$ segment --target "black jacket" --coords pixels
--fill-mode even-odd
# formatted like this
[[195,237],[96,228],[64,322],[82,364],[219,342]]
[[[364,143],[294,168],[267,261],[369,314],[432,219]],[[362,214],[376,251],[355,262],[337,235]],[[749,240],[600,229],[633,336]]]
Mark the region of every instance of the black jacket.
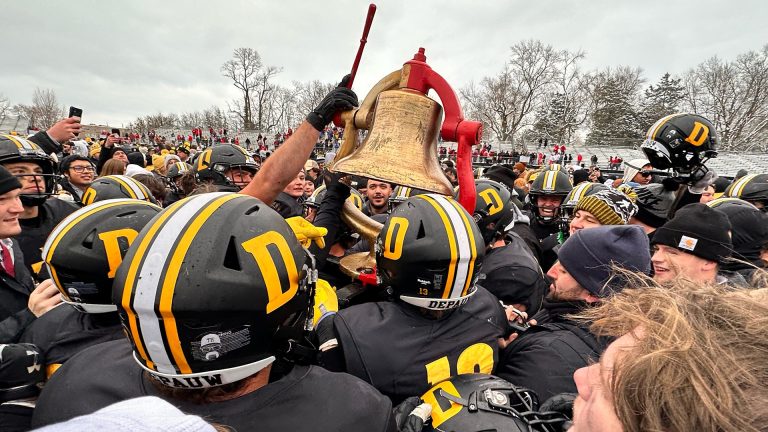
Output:
[[587,365],[592,361],[597,361],[602,353],[610,342],[608,338],[597,338],[584,326],[567,319],[564,315],[577,312],[587,306],[582,303],[556,302],[545,301],[543,309],[535,317],[539,323],[523,333],[501,353],[499,365],[496,374],[516,385],[534,390],[542,401],[554,395],[565,392],[576,393],[576,387],[572,376],[576,370]]
[[18,243],[24,256],[24,260],[28,268],[34,276],[37,272],[32,269],[38,268],[42,260],[41,250],[48,236],[56,225],[70,214],[79,209],[79,207],[73,203],[56,198],[50,198],[38,207],[38,216],[33,218],[19,220],[22,230],[20,234],[14,237],[14,241]]
[[37,318],[28,308],[28,301],[30,293],[34,290],[33,280],[25,265],[21,250],[17,242],[13,242],[14,263],[15,277],[11,277],[0,270],[0,343],[12,343],[17,342],[21,334],[28,325]]

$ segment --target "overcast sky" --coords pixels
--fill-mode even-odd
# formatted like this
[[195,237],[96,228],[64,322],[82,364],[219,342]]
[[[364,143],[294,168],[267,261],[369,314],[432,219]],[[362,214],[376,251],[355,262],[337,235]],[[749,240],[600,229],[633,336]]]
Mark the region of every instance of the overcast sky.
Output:
[[[63,105],[75,105],[84,109],[84,123],[120,125],[148,113],[196,111],[213,105],[221,105],[238,94],[219,70],[236,47],[256,48],[265,64],[283,67],[277,80],[287,86],[292,80],[337,82],[350,68],[358,46],[368,2],[348,0],[299,0],[201,1],[179,0],[83,1],[4,0],[2,9],[4,18],[0,47],[3,65],[0,69],[0,91],[14,103],[29,103],[35,87],[54,89]],[[382,76],[400,67],[421,46],[426,48],[427,62],[456,88],[500,71],[514,43],[526,39],[539,39],[560,49],[583,50],[588,54],[582,66],[589,69],[621,65],[641,66],[651,83],[666,71],[680,74],[714,54],[728,60],[743,52],[759,49],[768,42],[768,1],[764,0],[526,0],[380,0],[354,87],[361,99]]]

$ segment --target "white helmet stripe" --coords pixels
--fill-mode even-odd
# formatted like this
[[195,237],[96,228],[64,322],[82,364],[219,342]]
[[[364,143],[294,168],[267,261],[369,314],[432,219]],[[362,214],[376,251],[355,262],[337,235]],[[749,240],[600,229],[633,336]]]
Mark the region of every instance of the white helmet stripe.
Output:
[[171,353],[166,350],[163,342],[161,323],[155,312],[155,302],[160,290],[161,276],[174,246],[186,230],[182,229],[198,211],[214,200],[230,193],[221,192],[203,194],[192,198],[165,222],[164,226],[158,231],[144,256],[144,260],[135,290],[133,301],[133,308],[136,313],[147,354],[152,362],[156,365],[158,372],[172,374],[177,372],[172,365]]
[[460,214],[443,196],[435,194],[429,194],[440,206],[445,211],[453,226],[453,230],[456,240],[458,254],[458,258],[456,266],[456,271],[451,290],[450,298],[457,298],[461,297],[467,277],[469,277],[470,269],[469,269],[472,257],[470,246],[470,240]]
[[135,183],[139,182],[130,177],[122,175],[116,175],[114,176],[125,182],[126,185],[131,189],[138,199],[145,199],[149,198],[145,192],[140,186]]

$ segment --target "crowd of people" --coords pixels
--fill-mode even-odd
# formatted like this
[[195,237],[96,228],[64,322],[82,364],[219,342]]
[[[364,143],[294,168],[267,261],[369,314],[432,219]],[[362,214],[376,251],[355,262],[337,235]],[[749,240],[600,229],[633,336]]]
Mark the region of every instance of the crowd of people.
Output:
[[334,172],[331,158],[314,150],[342,137],[329,123],[336,113],[358,106],[357,95],[340,85],[269,153],[232,142],[202,142],[195,136],[167,140],[123,140],[118,131],[79,147],[80,118],[67,118],[31,136],[0,136],[0,429],[10,431],[161,430],[432,431],[768,431],[768,284],[768,174],[754,173],[727,180],[705,166],[717,152],[715,127],[702,116],[682,113],[661,118],[650,130],[642,147],[647,158],[622,162],[623,176],[606,179],[597,166],[572,171],[558,163],[536,165],[534,161],[491,165],[467,184],[445,148],[439,151],[446,188],[440,192],[358,173]]

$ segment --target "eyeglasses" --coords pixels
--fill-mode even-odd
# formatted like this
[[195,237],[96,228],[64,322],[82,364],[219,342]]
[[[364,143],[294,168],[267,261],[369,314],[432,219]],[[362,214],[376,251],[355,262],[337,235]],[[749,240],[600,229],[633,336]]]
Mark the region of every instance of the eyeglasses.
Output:
[[75,166],[69,168],[77,173],[91,172],[95,172],[96,171],[94,167],[90,166]]
[[643,177],[648,177],[652,175],[653,174],[649,171],[643,170],[644,171],[639,171],[639,174]]

